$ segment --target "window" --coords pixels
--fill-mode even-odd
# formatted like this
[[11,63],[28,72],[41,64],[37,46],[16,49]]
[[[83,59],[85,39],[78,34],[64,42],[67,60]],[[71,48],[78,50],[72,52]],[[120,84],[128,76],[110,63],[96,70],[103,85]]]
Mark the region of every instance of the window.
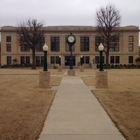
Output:
[[80,51],[89,51],[89,37],[81,37],[80,40]]
[[99,62],[99,56],[95,56],[95,63],[98,64]]
[[21,51],[24,52],[30,51],[30,47],[29,49],[25,44],[22,44],[21,47]]
[[43,51],[43,47],[45,42],[45,37],[43,37],[39,43],[36,48],[36,51]]
[[110,42],[119,42],[119,36],[115,35],[110,38]]
[[11,36],[6,36],[6,42],[11,42]]
[[51,56],[50,63],[53,64],[59,64],[59,56]]
[[11,50],[11,44],[6,44],[6,48],[7,52],[10,52]]
[[36,56],[36,64],[40,64],[40,57],[38,56]]
[[133,51],[133,43],[129,43],[129,51]]
[[89,64],[89,56],[86,56],[85,59],[85,63],[88,64]]
[[51,37],[51,51],[59,51],[59,37]]
[[[65,47],[66,45],[65,50],[66,52],[70,51],[70,47],[68,43],[67,42],[67,38],[66,36],[65,43],[66,41]],[[74,47],[75,48],[73,44],[72,46],[72,51],[74,51]]]
[[21,56],[20,59],[21,64],[24,64],[25,63],[24,58],[24,56]]
[[110,56],[110,63],[114,63],[114,56]]
[[119,44],[111,44],[110,46],[110,50],[111,52],[118,51],[119,51]]
[[41,56],[41,64],[44,64],[44,56]]
[[26,63],[30,63],[30,57],[28,56],[26,56]]
[[59,56],[56,56],[56,64],[59,64]]
[[54,64],[55,64],[55,57],[53,56],[51,56],[51,62],[49,63]]
[[133,63],[133,56],[129,56],[129,60],[128,61],[129,63]]
[[98,50],[98,46],[101,44],[99,43],[104,43],[104,38],[100,36],[96,36],[95,39],[95,50],[97,53]]
[[120,56],[116,56],[115,63],[120,63]]
[[133,36],[129,36],[129,42],[133,42]]
[[11,64],[11,56],[7,56],[7,63],[8,65]]
[[82,59],[81,59],[83,64],[86,63],[84,64],[89,64],[90,57],[88,56],[83,56]]
[[110,56],[110,63],[114,63],[112,64],[116,63],[120,63],[120,56]]

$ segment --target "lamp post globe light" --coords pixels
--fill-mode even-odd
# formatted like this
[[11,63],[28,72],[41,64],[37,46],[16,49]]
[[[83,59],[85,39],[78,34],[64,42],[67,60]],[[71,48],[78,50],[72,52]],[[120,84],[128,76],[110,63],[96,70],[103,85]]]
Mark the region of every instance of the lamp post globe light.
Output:
[[81,55],[80,58],[80,63],[82,67],[82,61],[83,55]]
[[61,55],[59,55],[59,64],[61,67]]
[[103,58],[102,54],[104,49],[104,47],[101,42],[100,45],[99,44],[98,49],[100,53],[100,67],[99,71],[104,71],[103,68]]
[[47,47],[46,42],[43,47],[44,55],[44,67],[43,71],[47,71],[47,57],[48,45]]

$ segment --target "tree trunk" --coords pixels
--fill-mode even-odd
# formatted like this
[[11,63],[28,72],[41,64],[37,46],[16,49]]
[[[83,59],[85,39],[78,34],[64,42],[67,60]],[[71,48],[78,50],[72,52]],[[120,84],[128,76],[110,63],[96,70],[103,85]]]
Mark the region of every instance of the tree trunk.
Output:
[[32,69],[36,69],[35,58],[35,48],[33,48],[32,51]]

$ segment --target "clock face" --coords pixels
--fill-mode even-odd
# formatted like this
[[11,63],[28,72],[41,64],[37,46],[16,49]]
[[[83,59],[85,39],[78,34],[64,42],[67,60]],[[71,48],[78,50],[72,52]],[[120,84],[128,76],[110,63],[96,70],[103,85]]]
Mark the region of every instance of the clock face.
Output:
[[70,35],[68,38],[68,42],[73,43],[75,40],[74,36]]

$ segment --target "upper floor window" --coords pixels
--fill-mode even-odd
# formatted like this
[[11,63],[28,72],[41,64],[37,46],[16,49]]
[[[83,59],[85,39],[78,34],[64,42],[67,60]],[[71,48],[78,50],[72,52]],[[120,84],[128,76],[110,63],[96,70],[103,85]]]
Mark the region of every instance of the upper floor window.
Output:
[[133,43],[129,43],[129,49],[128,47],[129,51],[133,51]]
[[21,51],[23,52],[30,51],[30,48],[28,47],[24,44],[22,44],[21,47]]
[[119,44],[117,43],[113,43],[115,44],[111,44],[110,47],[110,51],[119,51]]
[[11,64],[11,56],[7,56],[7,63],[8,65]]
[[59,51],[60,50],[59,46],[60,40],[59,42],[59,37],[51,37],[51,51]]
[[119,36],[117,35],[113,35],[115,36],[111,36],[110,41],[111,42],[119,42]]
[[[65,46],[66,46],[65,49],[66,52],[70,51],[70,47],[68,43],[67,42],[67,38],[66,36],[65,43],[66,41]],[[74,47],[75,48],[73,44],[72,46],[72,51],[74,51]]]
[[99,43],[104,43],[104,38],[100,36],[96,36],[95,39],[95,50],[97,53],[98,50],[98,46],[101,44]]
[[10,52],[11,50],[11,44],[6,44],[6,48],[7,52]]
[[11,36],[6,36],[6,42],[11,42]]
[[129,36],[129,42],[133,42],[133,36]]
[[81,37],[80,40],[80,51],[89,51],[89,37]]
[[43,47],[45,42],[45,37],[43,37],[39,43],[36,48],[36,51],[43,51]]

